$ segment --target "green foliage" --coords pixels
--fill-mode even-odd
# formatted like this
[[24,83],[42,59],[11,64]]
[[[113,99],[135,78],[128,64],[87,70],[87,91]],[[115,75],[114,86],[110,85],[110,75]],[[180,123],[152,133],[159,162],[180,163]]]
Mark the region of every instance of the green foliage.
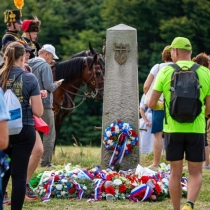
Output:
[[[23,19],[31,19],[34,12],[42,22],[41,31],[39,34],[39,42],[41,45],[49,43],[54,45],[61,60],[63,60],[78,52],[88,49],[89,41],[97,50],[102,51],[103,39],[105,39],[107,29],[121,23],[126,24],[137,29],[139,77],[139,92],[141,98],[143,84],[152,66],[157,63],[161,63],[161,53],[163,48],[167,45],[177,36],[183,36],[189,38],[193,47],[193,57],[201,52],[209,53],[210,39],[209,40],[210,28],[207,21],[210,19],[210,1],[206,0],[143,0],[68,0],[27,0],[22,10],[23,15]],[[73,144],[72,134],[83,145],[101,145],[101,132],[92,130],[95,125],[101,126],[102,101],[94,101],[89,99],[81,106],[73,111],[71,115],[64,122],[59,138],[59,143],[64,144]],[[2,14],[0,24],[0,36],[2,37],[6,29],[3,14],[6,9],[15,9],[13,1],[1,1],[0,14]]]

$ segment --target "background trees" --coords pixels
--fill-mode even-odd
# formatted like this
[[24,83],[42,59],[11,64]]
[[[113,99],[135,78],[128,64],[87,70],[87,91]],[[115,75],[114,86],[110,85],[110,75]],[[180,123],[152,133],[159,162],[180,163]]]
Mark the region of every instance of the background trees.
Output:
[[[39,35],[39,43],[42,44],[50,43],[54,45],[61,61],[80,51],[88,49],[88,41],[101,52],[102,50],[103,41],[106,37],[106,29],[121,23],[128,25],[137,29],[139,61],[139,91],[141,96],[143,83],[152,66],[156,63],[161,62],[161,51],[167,45],[177,36],[183,36],[189,38],[193,47],[193,56],[201,52],[209,53],[210,40],[209,38],[210,26],[208,23],[210,16],[210,1],[206,0],[143,0],[44,0],[25,0],[25,4],[23,8],[23,19],[31,19],[34,12],[42,22],[41,31]],[[94,101],[88,98],[79,108],[74,110],[70,116],[66,119],[61,131],[59,139],[62,144],[72,144],[71,133],[83,144],[91,144],[100,145],[100,140],[101,132],[93,130],[94,125],[101,126],[102,101]],[[2,20],[0,23],[0,35],[2,37],[6,28],[4,21],[3,12],[7,9],[15,9],[13,0],[1,1],[0,14],[2,14]],[[79,101],[81,99],[75,98]]]

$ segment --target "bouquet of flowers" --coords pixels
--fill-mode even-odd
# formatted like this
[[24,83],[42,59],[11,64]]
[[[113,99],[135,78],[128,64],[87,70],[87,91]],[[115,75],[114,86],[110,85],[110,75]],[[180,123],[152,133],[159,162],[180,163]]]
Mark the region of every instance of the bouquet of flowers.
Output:
[[119,120],[116,122],[114,122],[109,126],[105,129],[103,136],[103,142],[105,149],[109,151],[112,155],[112,157],[109,164],[111,166],[115,166],[118,160],[120,164],[122,160],[124,156],[124,155],[128,155],[132,153],[134,149],[138,144],[138,134],[132,129],[132,125],[129,124]]

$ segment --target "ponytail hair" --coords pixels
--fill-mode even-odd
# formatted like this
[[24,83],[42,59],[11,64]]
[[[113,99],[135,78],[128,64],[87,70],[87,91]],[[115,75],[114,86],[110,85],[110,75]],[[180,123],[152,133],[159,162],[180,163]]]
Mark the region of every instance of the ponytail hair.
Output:
[[15,41],[15,42],[10,43],[5,50],[4,55],[5,61],[4,65],[1,70],[0,74],[1,78],[0,82],[3,89],[7,86],[6,85],[10,72],[11,69],[14,64],[19,58],[25,54],[25,49],[23,45],[18,42]]

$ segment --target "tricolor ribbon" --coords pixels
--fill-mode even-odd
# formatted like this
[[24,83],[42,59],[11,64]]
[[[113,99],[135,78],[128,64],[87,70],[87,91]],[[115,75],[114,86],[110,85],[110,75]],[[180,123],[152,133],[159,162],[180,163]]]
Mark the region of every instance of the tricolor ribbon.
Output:
[[138,186],[132,190],[129,196],[129,200],[133,200],[134,202],[138,202],[139,200],[135,197],[138,196],[140,193],[145,192],[144,196],[141,201],[141,202],[149,198],[151,195],[153,191],[152,188],[151,188],[145,184],[142,184]]
[[[119,135],[117,144],[116,145],[111,158],[109,162],[109,165],[112,169],[115,166],[118,161],[120,162],[118,163],[121,163],[125,153],[127,141],[129,135],[129,131],[125,129],[124,129],[122,133]],[[114,160],[116,149],[117,151],[118,146],[119,144],[120,146],[119,154],[118,154],[116,159]],[[122,145],[118,143],[120,142],[120,138],[122,134],[126,134],[126,136],[124,137]]]
[[102,187],[105,181],[106,180],[101,179],[97,179],[99,180],[96,180],[95,185],[96,185],[95,189],[95,193],[94,198],[96,200],[100,200],[102,197]]
[[87,176],[87,179],[93,180],[94,178],[87,170],[78,168],[79,171],[85,175],[86,178]]
[[50,200],[51,193],[52,189],[52,186],[54,182],[54,178],[55,174],[54,172],[52,173],[51,174],[51,175],[47,183],[47,187],[46,192],[43,198],[42,197],[42,202],[46,202]]
[[82,199],[83,191],[79,183],[76,182],[73,178],[69,178],[69,179],[75,186],[78,191],[78,199],[81,200]]

